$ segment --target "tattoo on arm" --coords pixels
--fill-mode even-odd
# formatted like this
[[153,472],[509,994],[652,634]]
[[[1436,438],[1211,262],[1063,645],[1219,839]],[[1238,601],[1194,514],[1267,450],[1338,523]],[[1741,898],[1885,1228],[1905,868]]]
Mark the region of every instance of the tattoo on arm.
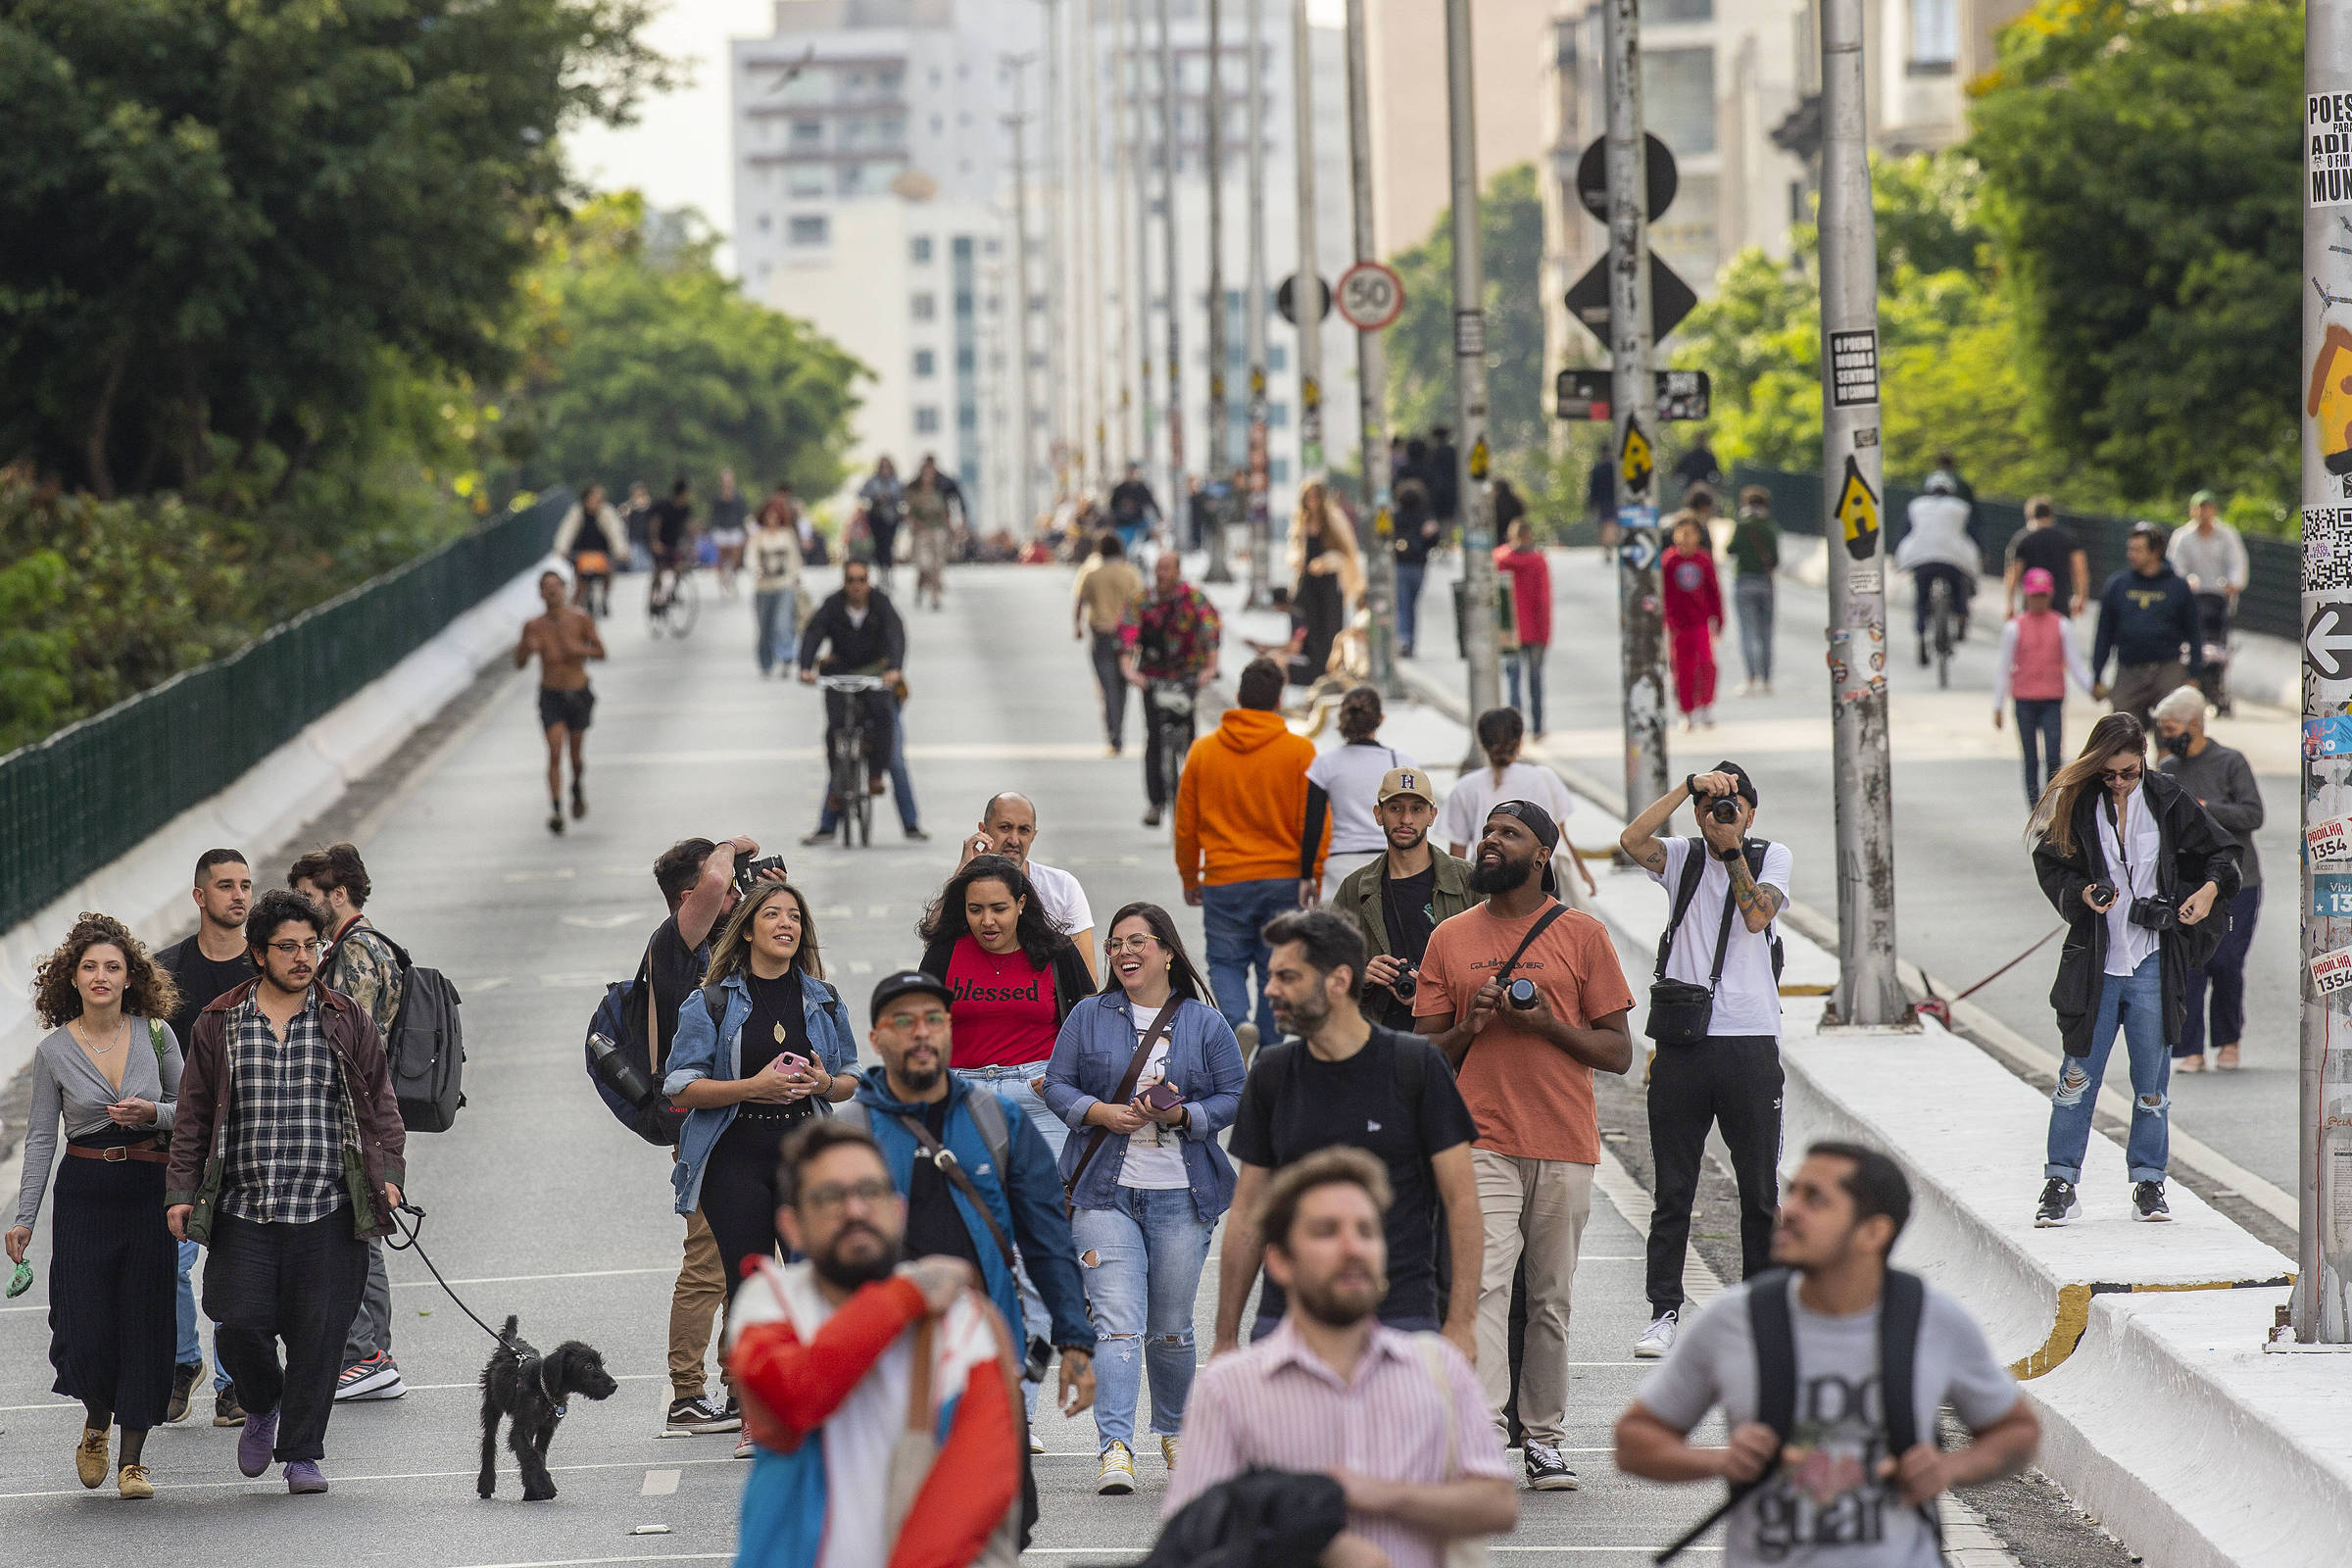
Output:
[[1728,863],[1731,884],[1738,906],[1745,917],[1762,911],[1767,919],[1777,914],[1782,903],[1777,888],[1759,884],[1753,879],[1744,855]]

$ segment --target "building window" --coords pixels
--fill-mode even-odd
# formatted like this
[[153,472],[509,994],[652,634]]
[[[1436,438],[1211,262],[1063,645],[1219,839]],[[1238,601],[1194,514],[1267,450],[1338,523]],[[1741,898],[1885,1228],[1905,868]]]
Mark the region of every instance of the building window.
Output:
[[827,194],[828,186],[827,171],[823,166],[805,165],[789,168],[787,181],[788,194],[797,198],[820,198]]
[[823,142],[823,124],[821,121],[810,119],[796,119],[790,124],[790,145],[796,149],[807,150],[822,147]]
[[1714,73],[1714,49],[1703,47],[1643,51],[1642,59],[1644,112],[1648,126],[1678,155],[1698,155],[1716,150]]
[[916,378],[930,378],[937,374],[937,354],[931,349],[925,348],[915,350],[912,357],[913,374]]
[[976,353],[970,346],[957,347],[956,354],[956,368],[959,374],[968,375],[976,370]]
[[1668,24],[1681,23],[1705,23],[1712,20],[1712,0],[1653,0],[1642,7],[1642,21],[1646,23]]
[[929,435],[938,433],[941,427],[940,410],[934,406],[919,406],[913,410],[913,428],[917,434]]
[[758,219],[757,227],[762,233],[770,232],[772,226],[772,216],[766,213],[761,213]]
[[1281,371],[1287,368],[1287,348],[1283,345],[1276,343],[1267,345],[1268,355],[1267,368],[1269,371]]
[[1269,483],[1277,485],[1288,484],[1291,474],[1291,466],[1289,459],[1282,457],[1272,457],[1269,461]]
[[954,236],[952,243],[952,256],[956,263],[969,263],[973,254],[973,244],[972,237],[968,235]]
[[826,215],[803,215],[790,218],[787,232],[788,243],[795,246],[818,246],[830,243],[829,219]]
[[917,235],[909,239],[909,261],[915,265],[927,265],[933,260],[933,242],[930,236]]
[[1949,74],[1955,68],[1958,52],[1959,8],[1956,0],[1910,0],[1910,48],[1907,70],[1912,74]]
[[910,318],[915,320],[926,321],[934,319],[936,315],[936,296],[929,292],[917,292],[910,297]]
[[1277,401],[1269,403],[1267,414],[1267,422],[1270,428],[1287,428],[1289,423],[1290,410],[1286,402]]

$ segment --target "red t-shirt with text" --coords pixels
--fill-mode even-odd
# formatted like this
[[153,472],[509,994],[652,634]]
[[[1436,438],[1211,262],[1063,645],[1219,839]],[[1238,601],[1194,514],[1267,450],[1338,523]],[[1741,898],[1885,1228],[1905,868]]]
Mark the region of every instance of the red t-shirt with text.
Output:
[[950,1008],[953,1031],[951,1065],[959,1068],[1041,1063],[1051,1057],[1059,1028],[1053,966],[1033,967],[1020,950],[1001,956],[988,953],[968,933],[956,940],[945,979],[954,998]]

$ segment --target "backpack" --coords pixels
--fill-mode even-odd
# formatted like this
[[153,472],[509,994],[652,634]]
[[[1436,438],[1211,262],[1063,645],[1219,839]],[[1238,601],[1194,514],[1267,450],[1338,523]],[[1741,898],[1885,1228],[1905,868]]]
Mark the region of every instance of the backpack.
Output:
[[[588,1027],[584,1043],[585,1066],[593,1088],[614,1118],[647,1143],[663,1148],[675,1148],[688,1111],[673,1105],[660,1090],[659,1067],[649,1043],[653,995],[650,974],[651,942],[629,981],[609,983]],[[723,1026],[724,1000],[713,986],[702,988],[703,1000],[715,1030]],[[600,1070],[600,1040],[618,1048],[616,1055],[627,1062],[627,1068]],[[613,1079],[624,1072],[638,1095],[633,1100]],[[640,1062],[654,1069],[649,1073],[635,1071]]]
[[[1658,952],[1658,972],[1661,978],[1672,948],[1672,941],[1696,891],[1708,860],[1715,857],[1703,838],[1690,838],[1668,925],[1661,937]],[[1742,839],[1742,850],[1752,879],[1761,881],[1764,861],[1772,841],[1756,839]],[[1776,984],[1785,968],[1785,948],[1776,919],[1767,926],[1771,968]]]
[[416,965],[407,951],[379,931],[374,932],[394,954],[402,980],[401,1001],[382,1048],[403,1123],[409,1132],[433,1133],[448,1131],[466,1101],[460,1086],[465,1055],[459,1010],[463,1000],[454,985],[437,969]]

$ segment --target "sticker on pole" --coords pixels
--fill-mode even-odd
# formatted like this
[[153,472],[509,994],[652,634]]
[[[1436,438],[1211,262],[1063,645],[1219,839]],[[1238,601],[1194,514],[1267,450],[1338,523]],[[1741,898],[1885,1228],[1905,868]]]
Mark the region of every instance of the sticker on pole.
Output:
[[1833,376],[1832,387],[1834,406],[1841,408],[1874,405],[1880,401],[1877,333],[1873,328],[1854,331],[1831,333],[1829,338]]
[[1877,552],[1881,534],[1881,511],[1879,498],[1866,481],[1855,458],[1850,455],[1846,459],[1843,480],[1831,514],[1840,525],[1849,556],[1855,561],[1870,560]]
[[1629,418],[1619,455],[1619,476],[1626,490],[1633,494],[1647,494],[1654,471],[1654,458],[1650,442],[1642,431],[1638,418]]
[[2310,960],[2309,969],[2315,989],[2321,997],[2328,997],[2352,988],[2352,947],[2329,952]]
[[2324,602],[2316,608],[2306,622],[2303,641],[2311,670],[2323,681],[2337,682],[2352,680],[2352,606],[2341,602]]
[[2352,864],[2352,818],[2337,817],[2308,827],[2305,834],[2308,859],[2315,866]]
[[2312,882],[2310,912],[2312,917],[2320,919],[2352,919],[2352,875],[2338,872],[2314,875]]
[[2302,730],[2302,754],[2307,760],[2316,760],[2326,758],[2352,756],[2352,717],[2334,715],[2325,717],[2304,719]]
[[2307,204],[2317,207],[2352,204],[2352,93],[2314,93],[2306,96]]
[[1360,331],[1383,331],[1400,317],[1405,301],[1400,279],[1393,270],[1378,261],[1363,260],[1348,269],[1338,280],[1336,307],[1343,319]]
[[1485,438],[1482,434],[1474,442],[1467,457],[1467,469],[1469,477],[1474,481],[1483,482],[1488,478],[1491,467],[1491,455]]

